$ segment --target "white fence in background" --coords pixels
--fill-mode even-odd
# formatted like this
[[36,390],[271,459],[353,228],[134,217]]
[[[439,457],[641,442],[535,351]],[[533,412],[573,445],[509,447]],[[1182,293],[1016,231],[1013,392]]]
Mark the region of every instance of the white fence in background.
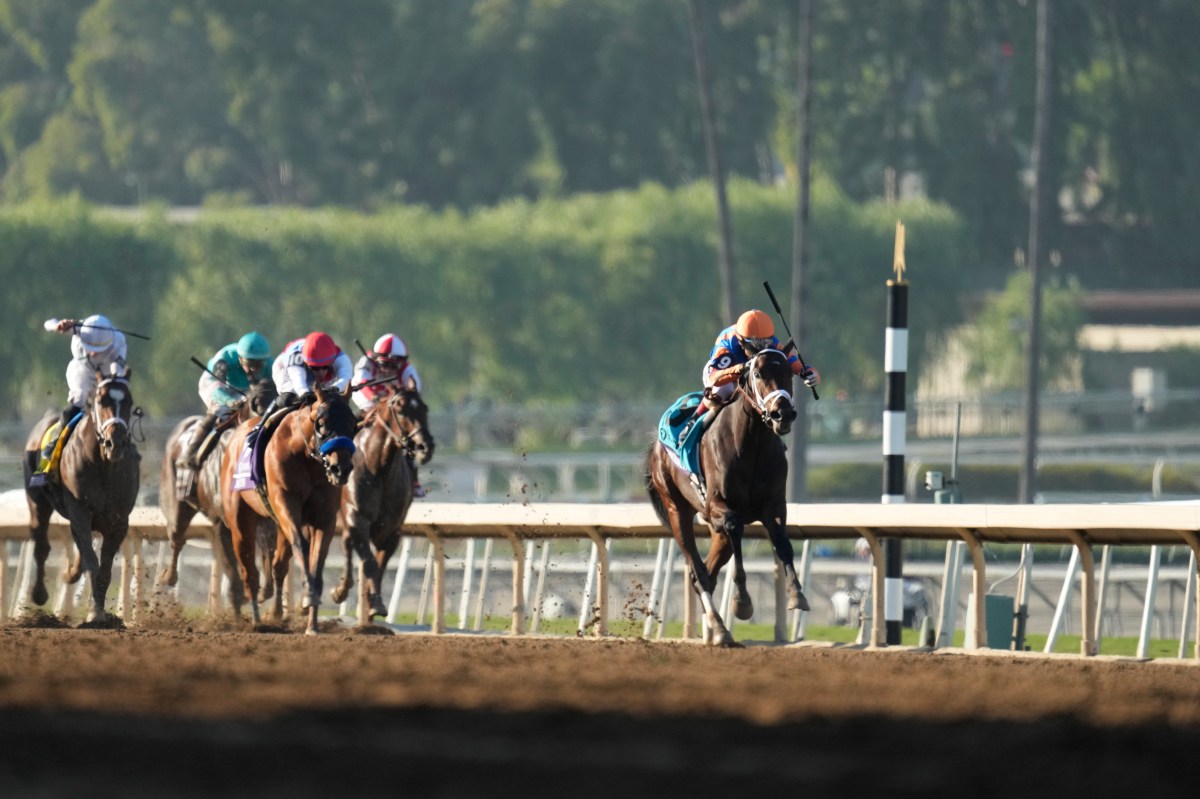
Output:
[[[1194,559],[1188,586],[1180,656],[1193,625],[1200,629],[1200,597],[1195,589],[1194,564],[1200,549],[1200,505],[858,505],[790,505],[788,535],[797,541],[866,538],[878,563],[882,563],[882,538],[962,542],[972,560],[972,596],[985,596],[987,573],[982,547],[986,543],[1073,545],[1074,553],[1063,591],[1079,577],[1081,584],[1081,650],[1086,656],[1097,653],[1098,626],[1094,547],[1151,546],[1155,560],[1161,546],[1187,546]],[[532,573],[530,542],[584,538],[593,545],[583,605],[590,617],[580,623],[601,636],[609,631],[610,541],[669,538],[648,504],[445,504],[420,502],[413,506],[406,523],[406,532],[429,539],[432,555],[426,575],[432,601],[431,630],[445,632],[447,568],[446,541],[483,538],[488,544],[483,556],[490,559],[493,541],[507,541],[512,551],[512,633],[521,635],[526,629],[527,584]],[[119,584],[118,613],[134,619],[145,598],[142,544],[165,539],[165,524],[157,509],[138,508],[133,516]],[[883,645],[883,569],[872,569],[870,646]],[[23,508],[0,509],[0,541],[28,538],[28,518]],[[986,646],[985,602],[973,602],[967,629],[966,648]],[[10,586],[6,569],[0,569],[0,608],[14,607],[22,586]],[[787,639],[783,603],[776,603],[776,640]],[[68,537],[66,524],[55,516],[51,529],[59,544]],[[212,531],[199,517],[193,526],[192,537],[207,538]],[[466,587],[458,609],[460,620],[469,617],[469,596]],[[216,601],[220,580],[214,564],[209,605]],[[1157,586],[1157,569],[1151,569],[1146,594],[1150,601]],[[655,582],[669,583],[671,570],[655,569]],[[652,602],[665,595],[669,585],[652,586]],[[747,530],[747,539],[765,537],[756,524]],[[810,568],[807,556],[800,566],[804,581]],[[408,545],[397,556],[402,563],[412,553]],[[687,614],[685,603],[685,631],[695,628]],[[1060,616],[1069,603],[1059,600]],[[951,550],[948,546],[947,571],[951,569]],[[539,604],[532,620],[537,629]],[[667,560],[663,547],[659,561]]]

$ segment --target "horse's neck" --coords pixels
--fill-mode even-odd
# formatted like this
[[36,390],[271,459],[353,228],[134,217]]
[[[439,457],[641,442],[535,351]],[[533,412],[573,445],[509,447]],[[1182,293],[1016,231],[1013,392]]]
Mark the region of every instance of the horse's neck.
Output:
[[370,466],[375,470],[385,467],[396,459],[401,450],[397,438],[398,433],[393,424],[392,414],[382,409],[376,412],[372,423],[366,428],[367,434],[363,443],[364,457]]

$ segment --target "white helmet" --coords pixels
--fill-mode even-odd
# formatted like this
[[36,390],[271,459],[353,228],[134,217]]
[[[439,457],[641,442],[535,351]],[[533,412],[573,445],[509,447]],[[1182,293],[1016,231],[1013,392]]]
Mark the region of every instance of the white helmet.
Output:
[[87,352],[95,354],[105,351],[113,344],[113,326],[109,319],[103,315],[95,314],[86,318],[79,327],[78,333],[82,346]]
[[373,355],[380,360],[389,361],[398,361],[408,357],[407,347],[403,340],[394,334],[389,333],[382,336],[375,342],[373,349]]

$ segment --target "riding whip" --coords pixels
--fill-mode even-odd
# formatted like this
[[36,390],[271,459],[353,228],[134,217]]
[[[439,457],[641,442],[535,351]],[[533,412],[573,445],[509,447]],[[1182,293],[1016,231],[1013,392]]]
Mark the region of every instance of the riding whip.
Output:
[[[775,296],[769,284],[769,281],[764,281],[763,284],[789,338],[789,341],[792,346],[803,369],[807,372],[808,368],[801,354],[795,344],[795,340],[788,326],[780,305]],[[810,386],[814,399],[820,399],[815,386]]]
[[[81,322],[76,321],[73,326],[74,331],[78,333],[80,329],[85,326],[97,330],[107,330],[115,332],[119,332],[126,336],[130,336],[147,341],[151,340],[149,336],[130,331],[107,326],[89,324],[85,325]],[[47,320],[44,324],[44,329],[51,332],[56,332],[57,327],[61,320],[55,318]]]
[[232,385],[214,373],[203,363],[193,356],[189,360],[221,383],[227,388],[238,393],[244,398],[248,396],[245,392]]

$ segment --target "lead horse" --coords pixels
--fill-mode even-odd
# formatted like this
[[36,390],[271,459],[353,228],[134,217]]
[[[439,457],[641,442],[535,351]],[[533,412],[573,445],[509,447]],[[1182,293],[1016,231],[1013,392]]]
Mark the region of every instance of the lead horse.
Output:
[[[222,500],[226,523],[229,527],[254,625],[260,624],[258,597],[259,575],[255,560],[255,533],[260,520],[273,519],[279,529],[273,566],[276,584],[281,587],[294,547],[304,578],[303,609],[307,611],[306,634],[315,634],[322,587],[322,572],[329,545],[336,532],[336,520],[343,486],[351,473],[357,421],[347,401],[349,386],[344,393],[318,388],[310,401],[286,412],[264,449],[262,483],[258,488],[235,490],[234,475],[240,452],[258,420],[249,420],[238,427],[227,446],[222,475]],[[274,616],[280,620],[283,612],[281,590],[275,591]]]
[[[699,596],[706,616],[705,641],[726,646],[736,645],[712,599],[716,577],[732,556],[734,561],[736,589],[735,615],[744,621],[753,615],[753,604],[747,589],[742,553],[742,539],[746,525],[759,521],[767,530],[773,549],[784,569],[790,609],[809,609],[795,571],[793,548],[786,534],[786,497],[787,463],[782,436],[789,432],[796,415],[791,393],[792,373],[785,354],[777,350],[763,350],[746,363],[731,402],[720,409],[700,443],[700,460],[704,491],[692,483],[686,471],[673,462],[671,452],[659,441],[646,452],[645,484],[658,518],[669,528],[685,556],[694,589]],[[693,519],[698,512],[711,529],[711,544],[705,561],[698,552]]]
[[[34,545],[36,576],[30,599],[37,605],[44,605],[50,599],[45,584],[45,563],[50,550],[47,527],[53,510],[68,520],[77,553],[66,575],[67,583],[76,583],[85,571],[90,575],[93,604],[85,623],[101,627],[110,621],[104,605],[111,579],[113,559],[127,536],[130,514],[136,503],[140,479],[140,456],[131,436],[130,423],[140,410],[135,408],[127,372],[124,376],[104,378],[99,374],[97,385],[77,424],[62,449],[58,480],[33,488],[29,483],[40,456],[40,442],[55,418],[48,415],[35,426],[27,440],[24,461],[25,490],[31,518],[30,535]],[[99,560],[93,546],[93,532],[99,533],[102,540]]]
[[[221,475],[226,443],[232,435],[236,424],[261,415],[276,397],[275,384],[269,378],[252,383],[244,399],[240,400],[235,413],[217,427],[217,442],[202,453],[199,466],[185,500],[178,497],[177,489],[180,477],[177,462],[203,416],[196,415],[186,418],[173,429],[166,442],[160,477],[159,503],[165,519],[167,537],[172,547],[171,556],[156,581],[161,586],[176,586],[178,579],[178,559],[186,541],[189,527],[197,512],[208,518],[214,529],[214,544],[218,545],[229,582],[229,600],[236,613],[240,614],[244,588],[236,566],[237,562],[229,529],[225,523],[221,495]],[[275,550],[276,530],[269,520],[258,527],[258,543],[265,565],[269,564]],[[269,599],[273,591],[273,581],[262,588],[262,599]]]
[[409,463],[410,456],[420,465],[429,463],[436,443],[428,427],[428,408],[416,388],[403,388],[369,411],[355,439],[354,469],[343,491],[339,522],[346,556],[343,577],[332,593],[333,602],[343,602],[353,584],[352,553],[357,553],[364,565],[370,617],[387,613],[380,597],[383,576],[400,540],[403,524],[413,499],[413,478]]

